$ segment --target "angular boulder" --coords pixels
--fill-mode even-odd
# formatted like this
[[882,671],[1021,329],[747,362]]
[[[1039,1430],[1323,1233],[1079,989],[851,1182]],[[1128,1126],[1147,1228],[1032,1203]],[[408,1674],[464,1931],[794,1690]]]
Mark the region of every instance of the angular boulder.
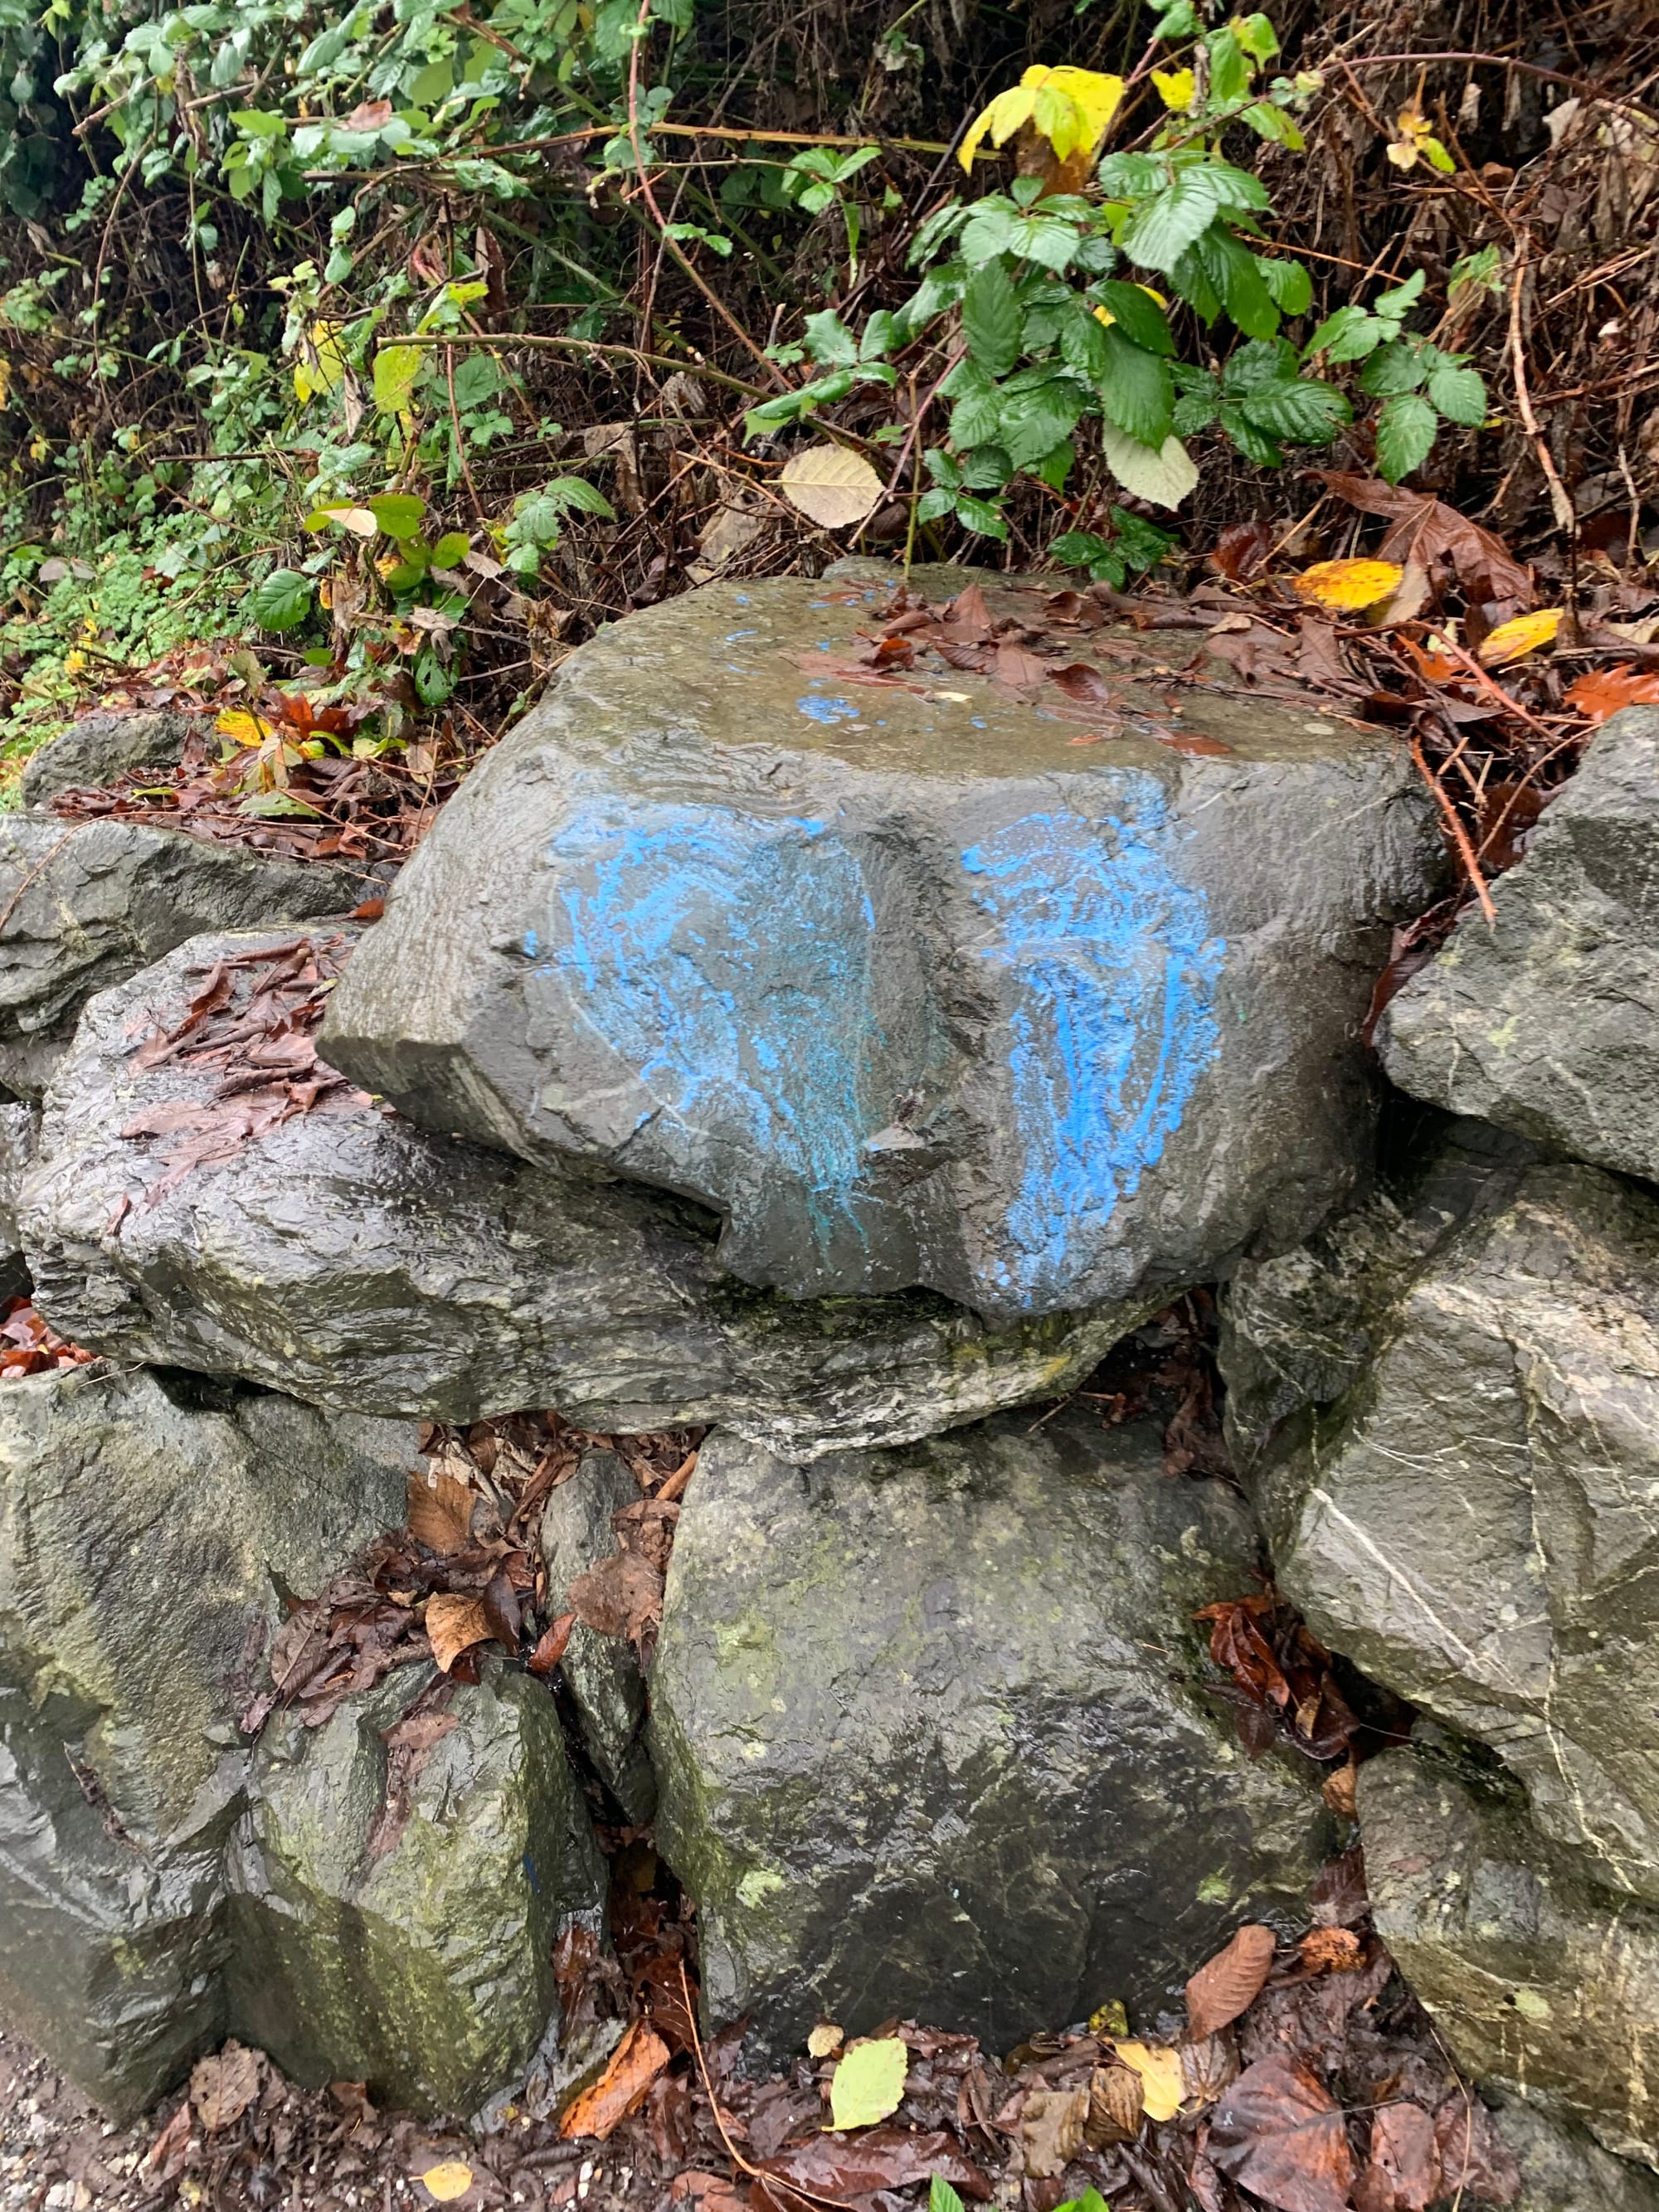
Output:
[[313,1592],[370,1536],[402,1518],[405,1470],[416,1462],[413,1428],[335,1416],[267,1393],[221,1391],[214,1406],[193,1381],[92,1367],[0,1385],[0,2008],[106,2110],[130,2117],[169,2085],[196,2051],[223,2032],[226,1933],[218,1859],[246,1778],[234,1721],[262,1653],[283,1619],[282,1591]]
[[816,2019],[858,2034],[898,2014],[976,2033],[993,2050],[1121,1998],[1147,2019],[1242,1921],[1289,1917],[1328,1840],[1315,1770],[1246,1759],[1219,1705],[1206,1706],[1192,1685],[1203,1670],[1194,1610],[1255,1588],[1256,1536],[1236,1491],[1218,1482],[1164,1478],[1152,1425],[1115,1430],[1073,1410],[1041,1426],[1012,1416],[901,1450],[840,1455],[802,1469],[722,1431],[706,1440],[678,1522],[651,1688],[650,1742],[659,1784],[658,1844],[697,1905],[705,2001],[711,2020],[750,2015],[756,2049],[776,2058],[798,2052]]
[[1380,1022],[1376,1039],[1389,1077],[1405,1091],[1462,1114],[1474,1115],[1609,1169],[1659,1180],[1659,890],[1653,870],[1653,824],[1659,813],[1659,709],[1633,707],[1613,716],[1592,737],[1577,772],[1547,807],[1520,861],[1493,884],[1494,926],[1470,908],[1438,955],[1395,995]]
[[368,880],[362,869],[326,862],[296,864],[143,823],[111,819],[70,824],[46,812],[0,815],[0,1084],[20,1096],[39,1097],[76,1012],[92,994],[125,980],[203,928],[242,928],[348,911],[363,898]]
[[[1311,1254],[1294,1316],[1284,1294],[1294,1261],[1247,1267],[1230,1291],[1221,1359],[1233,1389],[1233,1420],[1280,1584],[1324,1642],[1447,1724],[1492,1747],[1524,1785],[1540,1829],[1582,1854],[1596,1881],[1659,1903],[1659,1771],[1651,1755],[1659,1692],[1659,1616],[1650,1595],[1659,1561],[1659,1196],[1593,1168],[1544,1162],[1495,1172],[1489,1152],[1474,1173],[1443,1155],[1428,1180],[1451,1210],[1387,1219],[1388,1200]],[[1312,1348],[1302,1380],[1340,1386],[1328,1400],[1261,1419],[1294,1396],[1294,1370]],[[1345,1273],[1340,1260],[1364,1246],[1367,1265]],[[1347,1368],[1330,1361],[1339,1344],[1358,1346]]]
[[[603,1634],[578,1620],[572,1630],[561,1668],[573,1698],[586,1747],[596,1771],[632,1823],[641,1826],[653,1819],[656,1804],[656,1785],[643,1735],[647,1706],[646,1686],[635,1654],[623,1637]],[[547,1571],[550,1612],[562,1613],[569,1584],[619,1549],[611,1516],[638,1501],[640,1490],[624,1462],[611,1449],[594,1449],[585,1453],[574,1474],[551,1492],[544,1509],[539,1540]]]
[[292,942],[294,934],[193,939],[152,970],[94,999],[52,1087],[36,1164],[24,1184],[21,1230],[41,1309],[64,1336],[111,1355],[254,1379],[331,1407],[454,1420],[549,1406],[599,1433],[628,1432],[715,1419],[797,1455],[923,1434],[1075,1382],[1150,1304],[997,1328],[928,1292],[862,1301],[791,1302],[734,1281],[715,1264],[714,1225],[699,1208],[651,1191],[563,1170],[537,1170],[493,1150],[433,1135],[370,1102],[289,1119],[218,1163],[168,1178],[169,1139],[122,1136],[137,1115],[210,1103],[218,1077],[182,1054],[139,1072],[133,1054],[154,1024],[175,1024],[216,957]]
[[0,1284],[4,1280],[3,1260],[21,1252],[17,1215],[18,1200],[23,1180],[33,1164],[41,1116],[38,1107],[19,1103],[0,1105]]
[[1513,2099],[1500,2109],[1499,2132],[1515,2155],[1522,2177],[1522,2191],[1509,2212],[1659,2212],[1659,2178],[1648,2167],[1616,2159],[1601,2148],[1583,2130],[1556,2122],[1531,2105]]
[[[1425,903],[1442,869],[1438,830],[1398,738],[1199,677],[1170,708],[1152,671],[1198,648],[1077,630],[1042,659],[1009,646],[1018,693],[931,653],[884,685],[857,662],[893,593],[888,581],[717,583],[608,629],[564,662],[553,690],[470,777],[406,869],[331,1006],[324,1036],[333,1063],[416,1120],[550,1163],[572,1158],[693,1197],[722,1216],[721,1263],[739,1279],[797,1296],[868,1296],[921,1285],[1000,1320],[1113,1304],[1212,1277],[1252,1240],[1293,1241],[1346,1194],[1368,1163],[1373,1111],[1357,1027],[1386,952],[1387,922]],[[1026,625],[1043,615],[1045,586],[981,578],[992,617]],[[934,593],[975,580],[951,571],[921,581]]]
[[39,749],[24,764],[18,787],[25,808],[44,807],[62,791],[107,785],[131,769],[176,766],[195,717],[178,711],[141,711],[131,713],[99,712],[82,717],[52,741]]
[[1457,2058],[1474,2077],[1511,2097],[1534,2100],[1560,2118],[1585,2124],[1610,2152],[1659,2164],[1659,2116],[1654,2088],[1659,2061],[1659,1916],[1590,1885],[1530,1826],[1518,1793],[1455,1758],[1412,1747],[1388,1753],[1360,1767],[1358,1795],[1370,1894],[1378,1932]]
[[[562,1926],[580,1913],[597,1926],[604,1901],[603,1867],[563,1747],[556,1706],[544,1684],[491,1662],[477,1685],[455,1685],[434,1705],[431,1668],[394,1673],[373,1694],[349,1700],[313,1732],[292,1713],[272,1717],[256,1754],[251,1803],[230,1856],[237,1931],[229,2010],[240,2034],[270,2052],[289,2077],[313,2086],[337,2077],[366,2080],[374,2099],[428,2113],[468,2118],[526,2069],[557,2014],[551,1953]],[[395,1732],[416,1700],[446,1729],[400,1747]]]

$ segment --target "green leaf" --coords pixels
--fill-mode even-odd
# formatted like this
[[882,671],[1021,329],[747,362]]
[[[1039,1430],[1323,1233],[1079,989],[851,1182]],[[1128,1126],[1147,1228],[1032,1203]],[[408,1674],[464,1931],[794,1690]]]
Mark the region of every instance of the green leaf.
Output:
[[470,547],[471,538],[465,532],[451,532],[440,537],[430,550],[431,566],[450,570],[464,557]]
[[1222,381],[1223,394],[1230,398],[1237,398],[1271,385],[1284,382],[1297,374],[1296,350],[1285,340],[1252,340],[1237,348],[1224,366]]
[[1345,396],[1333,386],[1307,378],[1267,384],[1243,397],[1240,406],[1251,423],[1278,439],[1304,444],[1328,444],[1351,420],[1352,410]]
[[1401,285],[1380,295],[1372,304],[1372,313],[1390,320],[1401,321],[1420,298],[1426,283],[1425,272],[1419,268]]
[[963,326],[971,359],[989,376],[1000,377],[1010,373],[1019,356],[1022,313],[1012,283],[1001,261],[991,261],[974,273],[965,288],[962,309]]
[[860,358],[857,339],[836,310],[827,309],[805,317],[804,341],[807,352],[817,363],[830,368],[854,365]]
[[895,316],[885,309],[878,309],[870,315],[859,341],[859,359],[866,363],[882,359],[892,349],[896,337]]
[[1221,426],[1237,450],[1248,459],[1260,465],[1276,467],[1282,464],[1284,455],[1277,444],[1248,417],[1241,404],[1224,401],[1218,411]]
[[1293,260],[1255,256],[1257,267],[1276,306],[1287,316],[1305,313],[1312,301],[1311,278],[1304,265]]
[[[1069,434],[1081,414],[1087,393],[1071,376],[1060,372],[1024,388],[1004,389],[999,411],[998,436],[1015,468],[1030,467]],[[1150,355],[1145,357],[1156,369],[1158,365]]]
[[1265,64],[1277,56],[1280,50],[1271,21],[1266,14],[1254,13],[1241,19],[1235,19],[1231,26],[1234,34],[1245,52],[1260,63]]
[[1115,530],[1115,542],[1135,569],[1151,569],[1164,558],[1177,541],[1174,534],[1162,529],[1147,520],[1115,506],[1109,509]]
[[278,818],[293,817],[318,817],[320,810],[287,790],[275,790],[246,795],[238,802],[237,811],[242,815],[259,818]]
[[1384,336],[1388,326],[1364,308],[1351,304],[1340,308],[1321,323],[1303,350],[1304,359],[1323,351],[1333,364],[1364,358],[1375,349]]
[[1014,465],[1006,449],[999,444],[993,443],[978,447],[964,457],[958,489],[977,493],[1001,490],[1014,472]]
[[1485,382],[1477,371],[1443,355],[1429,368],[1426,395],[1441,415],[1455,423],[1473,428],[1485,422],[1489,406]]
[[963,478],[961,468],[954,456],[938,447],[927,449],[922,457],[925,467],[936,483],[954,492],[961,488]]
[[1060,353],[1066,366],[1092,386],[1097,383],[1105,368],[1108,357],[1105,325],[1079,304],[1061,323],[1059,333]]
[[1122,432],[1110,421],[1103,420],[1101,426],[1103,452],[1115,477],[1130,495],[1172,509],[1197,485],[1198,471],[1184,448],[1173,435],[1155,453]]
[[264,629],[279,634],[298,626],[310,611],[314,587],[312,579],[291,568],[276,568],[251,590],[245,605],[254,620]]
[[940,387],[943,396],[955,400],[949,427],[950,441],[959,448],[968,448],[988,442],[998,435],[1000,402],[999,388],[973,359],[963,357]]
[[1200,28],[1199,20],[1191,0],[1174,0],[1174,3],[1163,13],[1154,28],[1153,36],[1159,40],[1176,40],[1195,35]]
[[988,501],[964,495],[957,499],[956,510],[957,520],[969,531],[1003,542],[1007,541],[1008,526],[1000,510]]
[[1220,204],[1212,173],[1206,170],[1187,171],[1140,209],[1128,224],[1118,242],[1127,258],[1139,267],[1170,273],[1183,253],[1209,228]]
[[916,507],[919,522],[928,523],[954,513],[957,494],[953,489],[938,484],[923,492]]
[[1212,100],[1226,106],[1244,97],[1255,71],[1250,58],[1233,29],[1229,27],[1209,34],[1206,41],[1210,54],[1210,91]]
[[404,494],[383,494],[369,499],[365,504],[384,532],[395,540],[409,539],[416,535],[426,510],[426,502],[416,495]]
[[1435,410],[1422,396],[1408,393],[1389,398],[1381,411],[1376,426],[1376,457],[1378,471],[1388,483],[1395,483],[1423,463],[1434,445],[1437,426]]
[[1360,388],[1370,396],[1384,398],[1415,391],[1424,384],[1427,368],[1418,346],[1397,338],[1383,345],[1367,360],[1358,379]]
[[930,2180],[928,2212],[963,2212],[963,2202],[955,2188],[942,2178],[936,2175]]
[[1109,280],[1094,287],[1094,295],[1107,310],[1127,339],[1156,355],[1167,356],[1174,351],[1174,341],[1164,311],[1143,287],[1120,280]]
[[395,344],[380,348],[374,362],[373,386],[375,405],[381,412],[394,415],[407,411],[410,404],[414,385],[427,363],[423,348]]
[[1156,193],[1169,182],[1169,170],[1164,161],[1156,156],[1140,153],[1121,152],[1107,155],[1099,164],[1097,173],[1101,188],[1108,198],[1135,200]]
[[1304,134],[1285,110],[1270,100],[1253,103],[1243,110],[1240,119],[1265,140],[1284,145],[1291,151],[1303,151],[1305,147]]
[[1174,392],[1168,367],[1159,356],[1132,343],[1115,325],[1103,331],[1107,343],[1107,367],[1097,386],[1103,411],[1111,421],[1143,445],[1157,450],[1170,434]]
[[1021,226],[1017,211],[1002,196],[993,196],[980,204],[963,228],[960,240],[960,254],[971,268],[978,268],[1007,252],[1016,251]]
[[1279,327],[1279,313],[1261,272],[1256,257],[1219,222],[1199,235],[1191,252],[1234,324],[1249,337],[1271,338]]

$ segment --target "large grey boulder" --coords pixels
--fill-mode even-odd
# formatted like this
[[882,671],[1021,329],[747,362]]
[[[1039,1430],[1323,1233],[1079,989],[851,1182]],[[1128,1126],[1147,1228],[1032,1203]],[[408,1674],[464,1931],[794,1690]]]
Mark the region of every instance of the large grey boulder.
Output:
[[40,1306],[62,1334],[108,1354],[252,1378],[331,1407],[456,1420],[550,1406],[591,1431],[614,1434],[717,1419],[793,1453],[907,1438],[1071,1385],[1146,1310],[1151,1302],[998,1328],[929,1292],[861,1301],[792,1302],[734,1281],[715,1264],[714,1225],[701,1210],[660,1194],[571,1171],[533,1169],[498,1152],[434,1135],[367,1101],[289,1120],[218,1164],[168,1178],[171,1137],[130,1139],[120,1133],[141,1111],[206,1105],[217,1076],[182,1056],[140,1073],[133,1055],[154,1021],[175,1024],[217,956],[291,940],[289,937],[201,938],[90,1004],[51,1089],[37,1163],[21,1194],[22,1232]]
[[1378,1932],[1456,2057],[1474,2078],[1514,2097],[1535,2100],[1560,2118],[1588,2126],[1610,2152],[1659,2165],[1659,2117],[1654,2086],[1659,2064],[1659,1916],[1590,1885],[1530,1826],[1517,1793],[1460,1765],[1455,1759],[1411,1747],[1388,1753],[1360,1767],[1358,1796],[1370,1895]]
[[203,928],[244,928],[350,910],[372,886],[362,869],[328,862],[294,863],[143,823],[110,818],[72,824],[46,812],[0,814],[0,1084],[20,1096],[39,1097],[76,1012],[91,994],[125,980]]
[[899,2014],[975,2033],[993,2050],[1121,1998],[1147,2017],[1243,1921],[1289,1917],[1328,1840],[1315,1770],[1249,1761],[1192,1684],[1203,1669],[1194,1610],[1255,1588],[1256,1535],[1235,1491],[1218,1482],[1164,1478],[1159,1437],[1148,1424],[1115,1431],[1074,1410],[1041,1426],[1012,1416],[906,1449],[836,1457],[802,1469],[724,1432],[706,1441],[678,1522],[651,1687],[650,1741],[659,1783],[658,1845],[697,1905],[705,2003],[712,2019],[750,2015],[756,2050],[776,2057],[798,2051],[815,2019],[833,2018],[851,2035]]
[[223,2031],[223,1893],[217,1862],[246,1779],[234,1720],[283,1613],[281,1592],[313,1593],[369,1537],[402,1519],[405,1470],[416,1462],[414,1429],[317,1412],[274,1394],[221,1391],[216,1408],[182,1382],[91,1366],[0,1386],[0,2008],[112,2113],[131,2116],[170,2084],[194,2051]]
[[[1326,1246],[1322,1320],[1316,1253],[1293,1327],[1285,1294],[1291,1261],[1245,1268],[1230,1294],[1223,1370],[1237,1382],[1234,1419],[1280,1583],[1324,1642],[1442,1721],[1492,1747],[1524,1784],[1540,1828],[1585,1856],[1597,1881],[1659,1903],[1659,1773],[1652,1756],[1654,1711],[1659,1707],[1659,1617],[1650,1592],[1659,1562],[1659,1199],[1638,1186],[1583,1166],[1540,1163],[1495,1174],[1490,1156],[1463,1177],[1469,1212],[1423,1250],[1430,1211],[1389,1225],[1380,1205]],[[1317,1379],[1340,1385],[1325,1402],[1285,1413],[1264,1444],[1261,1410],[1292,1395],[1298,1334],[1317,1363],[1357,1334],[1362,1354]],[[1339,1261],[1370,1237],[1372,1264],[1345,1274]],[[1445,1196],[1455,1177],[1443,1161],[1431,1179]]]
[[101,711],[83,717],[30,757],[23,767],[18,789],[25,808],[42,807],[64,790],[106,786],[131,769],[176,766],[196,717],[180,711],[141,711],[128,713]]
[[1650,2169],[1609,2156],[1583,2130],[1553,2120],[1534,2106],[1513,2098],[1499,2111],[1498,2132],[1515,2154],[1522,2178],[1522,2191],[1510,2212],[1659,2212],[1659,2178]]
[[[457,1131],[544,1163],[573,1157],[697,1199],[722,1215],[721,1261],[735,1276],[797,1296],[868,1295],[921,1285],[1002,1319],[1101,1305],[1212,1277],[1252,1240],[1294,1241],[1346,1194],[1367,1165],[1373,1115],[1358,1030],[1394,918],[1425,904],[1443,866],[1433,814],[1398,738],[1231,688],[1184,690],[1180,724],[1150,677],[1170,650],[1079,633],[1017,695],[934,656],[884,688],[855,664],[897,578],[884,581],[716,583],[608,629],[564,662],[550,694],[473,772],[409,865],[331,1006],[324,1036],[333,1063],[430,1128]],[[1098,663],[1121,711],[1080,723],[1042,670]],[[1043,587],[984,576],[992,614],[1030,622]],[[966,586],[969,572],[933,574],[933,590]]]
[[[646,1684],[634,1649],[622,1636],[602,1633],[579,1620],[572,1629],[562,1665],[587,1752],[597,1771],[632,1823],[641,1825],[651,1820],[656,1808],[656,1784],[643,1735],[647,1708]],[[562,1613],[570,1583],[619,1550],[611,1516],[639,1501],[640,1489],[620,1456],[606,1448],[586,1451],[574,1475],[556,1487],[545,1501],[539,1541],[547,1571],[549,1611]]]
[[1577,774],[1549,803],[1520,861],[1493,884],[1494,926],[1470,908],[1435,959],[1402,988],[1384,1013],[1376,1035],[1391,1079],[1412,1094],[1551,1144],[1595,1164],[1659,1180],[1659,878],[1654,868],[1654,823],[1659,817],[1659,709],[1634,707],[1612,717],[1591,739]]
[[21,1252],[16,1206],[22,1182],[33,1161],[40,1120],[40,1108],[19,1102],[0,1105],[0,1280],[3,1280],[5,1259]]
[[[477,1686],[455,1685],[439,1705],[430,1699],[433,1668],[402,1670],[310,1731],[295,1714],[275,1715],[259,1744],[250,1806],[230,1856],[237,1929],[230,2011],[240,2035],[271,2053],[289,2076],[313,2086],[337,2078],[365,2079],[374,2099],[429,2113],[469,2117],[526,2069],[557,2015],[551,1954],[561,1928],[579,1914],[597,1927],[604,1902],[603,1864],[565,1754],[556,1707],[545,1684],[491,1661]],[[429,1735],[398,1746],[398,1726],[418,1698]]]

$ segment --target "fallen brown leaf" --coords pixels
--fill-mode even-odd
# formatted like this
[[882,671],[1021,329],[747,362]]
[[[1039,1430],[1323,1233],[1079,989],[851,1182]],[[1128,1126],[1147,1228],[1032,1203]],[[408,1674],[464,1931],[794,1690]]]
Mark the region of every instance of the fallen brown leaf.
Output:
[[1216,2106],[1207,2142],[1207,2155],[1220,2172],[1282,2212],[1347,2212],[1355,2175],[1341,2111],[1314,2076],[1289,2058],[1273,2056],[1249,2067]]
[[667,2045],[643,2020],[634,2021],[617,2045],[599,2081],[578,2097],[562,2116],[559,2132],[564,2141],[583,2136],[605,2140],[645,2097],[653,2081],[667,2065],[671,2056]]
[[526,1663],[531,1673],[541,1676],[550,1675],[562,1660],[578,1617],[574,1612],[568,1612],[555,1619],[538,1640]]
[[1145,2105],[1141,2076],[1133,2069],[1120,2063],[1097,2068],[1091,2078],[1083,2133],[1090,2147],[1097,2150],[1134,2139],[1139,2134]]
[[1441,2195],[1441,2168],[1432,2118],[1416,2103],[1403,2101],[1382,2106],[1372,2117],[1370,2165],[1359,2185],[1375,2201],[1381,2194],[1375,2175],[1387,2186],[1388,2198],[1378,2212],[1424,2212]]
[[442,1673],[448,1674],[461,1653],[491,1638],[492,1632],[481,1598],[462,1595],[439,1594],[428,1600],[424,1620],[434,1661]]
[[268,2063],[262,2053],[246,2048],[233,2039],[227,2042],[219,2054],[203,2057],[191,2072],[189,2087],[189,2102],[204,2129],[212,2134],[235,2123],[258,2097],[263,2086]]
[[1083,2146],[1085,2126],[1091,2114],[1091,2087],[1070,2090],[1034,2090],[1027,2095],[1019,2125],[1026,2172],[1037,2179],[1058,2175]]
[[1207,2038],[1238,2018],[1260,1994],[1272,1969],[1277,1941],[1273,1929],[1256,1923],[1241,1927],[1228,1944],[1187,1982],[1185,1992],[1191,2036],[1197,2040]]
[[441,1557],[463,1549],[471,1540],[474,1493],[466,1484],[439,1470],[429,1480],[418,1472],[411,1472],[407,1481],[406,1520],[411,1536]]

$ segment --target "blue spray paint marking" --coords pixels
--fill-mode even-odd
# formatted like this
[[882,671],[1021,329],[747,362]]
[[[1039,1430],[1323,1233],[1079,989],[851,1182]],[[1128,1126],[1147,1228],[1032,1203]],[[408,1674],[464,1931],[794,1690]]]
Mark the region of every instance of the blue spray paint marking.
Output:
[[856,719],[859,710],[842,697],[826,698],[808,695],[797,699],[798,711],[817,723],[831,725],[844,720]]
[[866,1161],[863,1140],[879,1122],[859,1094],[860,1073],[884,1043],[875,1010],[876,917],[855,853],[812,818],[758,819],[714,806],[672,813],[604,801],[573,817],[553,839],[549,854],[559,871],[556,938],[538,975],[562,979],[582,1018],[640,1078],[655,1108],[696,1132],[715,1131],[750,1158],[775,1164],[806,1189],[811,1230],[822,1246],[859,1228],[854,1201]]
[[980,960],[998,971],[999,997],[1008,1012],[1014,1132],[1024,1158],[1019,1190],[1006,1222],[1019,1258],[1000,1273],[1005,1289],[1062,1296],[1084,1268],[1119,1201],[1133,1194],[1144,1170],[1158,1160],[1218,1042],[1212,1002],[1225,945],[1209,934],[1206,894],[1177,880],[1154,839],[1164,819],[1161,792],[1147,791],[1137,822],[1096,824],[1070,814],[1032,814],[961,854],[977,908],[997,926],[994,940],[977,948]]

